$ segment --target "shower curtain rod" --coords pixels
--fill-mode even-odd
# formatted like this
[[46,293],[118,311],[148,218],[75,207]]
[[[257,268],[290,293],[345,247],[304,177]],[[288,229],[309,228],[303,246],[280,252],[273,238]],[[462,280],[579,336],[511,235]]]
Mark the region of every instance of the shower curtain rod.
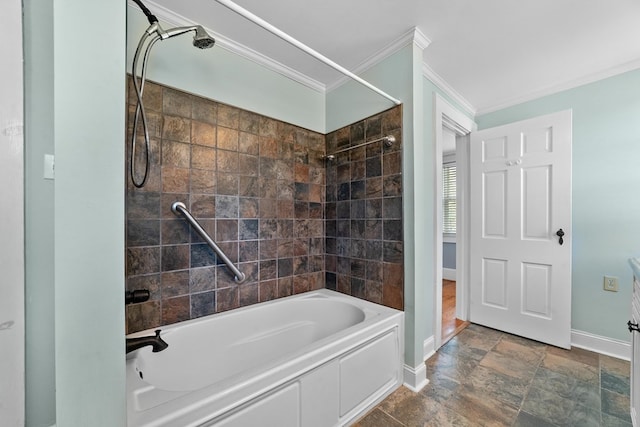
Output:
[[242,7],[230,0],[215,0],[219,3],[235,12],[258,25],[287,42],[302,50],[317,59],[375,92],[391,101],[396,105],[400,105],[401,101],[395,98],[338,64],[306,45]]

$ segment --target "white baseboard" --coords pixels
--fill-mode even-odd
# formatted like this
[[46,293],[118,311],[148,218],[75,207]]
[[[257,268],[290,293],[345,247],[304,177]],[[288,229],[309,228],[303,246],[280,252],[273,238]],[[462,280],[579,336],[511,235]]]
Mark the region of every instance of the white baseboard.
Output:
[[456,269],[445,268],[444,267],[442,272],[443,274],[443,279],[455,281],[456,279]]
[[424,361],[425,361],[430,358],[434,353],[435,355],[435,338],[434,336],[430,336],[424,341],[423,346]]
[[429,382],[426,375],[426,367],[425,363],[421,363],[420,365],[415,368],[405,364],[403,373],[404,381],[403,385],[409,389],[414,392],[418,392],[428,384]]
[[631,360],[631,343],[629,342],[619,340],[601,336],[582,331],[572,330],[571,333],[571,346],[580,348],[606,355],[625,360]]

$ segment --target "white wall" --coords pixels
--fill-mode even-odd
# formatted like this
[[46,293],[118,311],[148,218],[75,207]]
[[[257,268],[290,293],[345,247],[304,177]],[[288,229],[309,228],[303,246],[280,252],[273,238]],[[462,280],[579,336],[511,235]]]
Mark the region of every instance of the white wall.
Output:
[[8,0],[3,3],[0,19],[0,55],[2,62],[0,69],[0,158],[0,197],[2,201],[2,219],[0,223],[0,234],[2,241],[0,248],[0,271],[2,271],[2,284],[0,288],[0,362],[0,419],[3,426],[12,427],[21,427],[24,423],[24,314],[23,193],[23,138],[22,134],[23,118],[22,91],[23,87],[22,68],[22,41],[21,0]]

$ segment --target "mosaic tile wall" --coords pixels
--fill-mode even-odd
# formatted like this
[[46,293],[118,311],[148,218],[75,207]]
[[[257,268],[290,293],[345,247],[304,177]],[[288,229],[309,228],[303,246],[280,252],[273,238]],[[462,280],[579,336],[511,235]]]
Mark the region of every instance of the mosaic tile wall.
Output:
[[[324,135],[239,109],[148,82],[143,95],[150,129],[151,147],[150,173],[146,185],[139,190],[132,185],[127,162],[126,229],[126,264],[127,290],[150,289],[151,298],[147,302],[128,305],[126,309],[128,333],[325,287],[323,209],[324,205],[325,169],[322,158],[325,148]],[[213,252],[183,219],[173,214],[170,208],[173,201],[182,201],[229,257],[249,278],[238,286],[225,266],[219,265]],[[138,182],[144,169],[143,143],[138,143],[136,153]],[[130,138],[135,101],[135,93],[130,83],[128,132]],[[131,150],[128,138],[125,145]]]
[[398,309],[403,309],[403,236],[402,213],[402,108],[399,106],[338,130],[326,136],[328,154],[388,135],[393,135],[397,141],[389,148],[382,142],[376,142],[338,154],[335,160],[327,162],[325,218],[326,238],[326,288],[335,290]]

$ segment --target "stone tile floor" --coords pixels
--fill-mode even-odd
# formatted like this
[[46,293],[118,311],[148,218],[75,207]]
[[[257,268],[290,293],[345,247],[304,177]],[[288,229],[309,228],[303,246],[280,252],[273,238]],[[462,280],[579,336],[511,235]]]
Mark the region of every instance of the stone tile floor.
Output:
[[528,427],[567,426],[632,426],[629,412],[630,376],[630,363],[622,360],[575,348],[568,351],[472,324],[449,342],[427,361],[427,375],[430,383],[417,394],[402,386],[356,423],[356,427],[445,426],[505,426]]

